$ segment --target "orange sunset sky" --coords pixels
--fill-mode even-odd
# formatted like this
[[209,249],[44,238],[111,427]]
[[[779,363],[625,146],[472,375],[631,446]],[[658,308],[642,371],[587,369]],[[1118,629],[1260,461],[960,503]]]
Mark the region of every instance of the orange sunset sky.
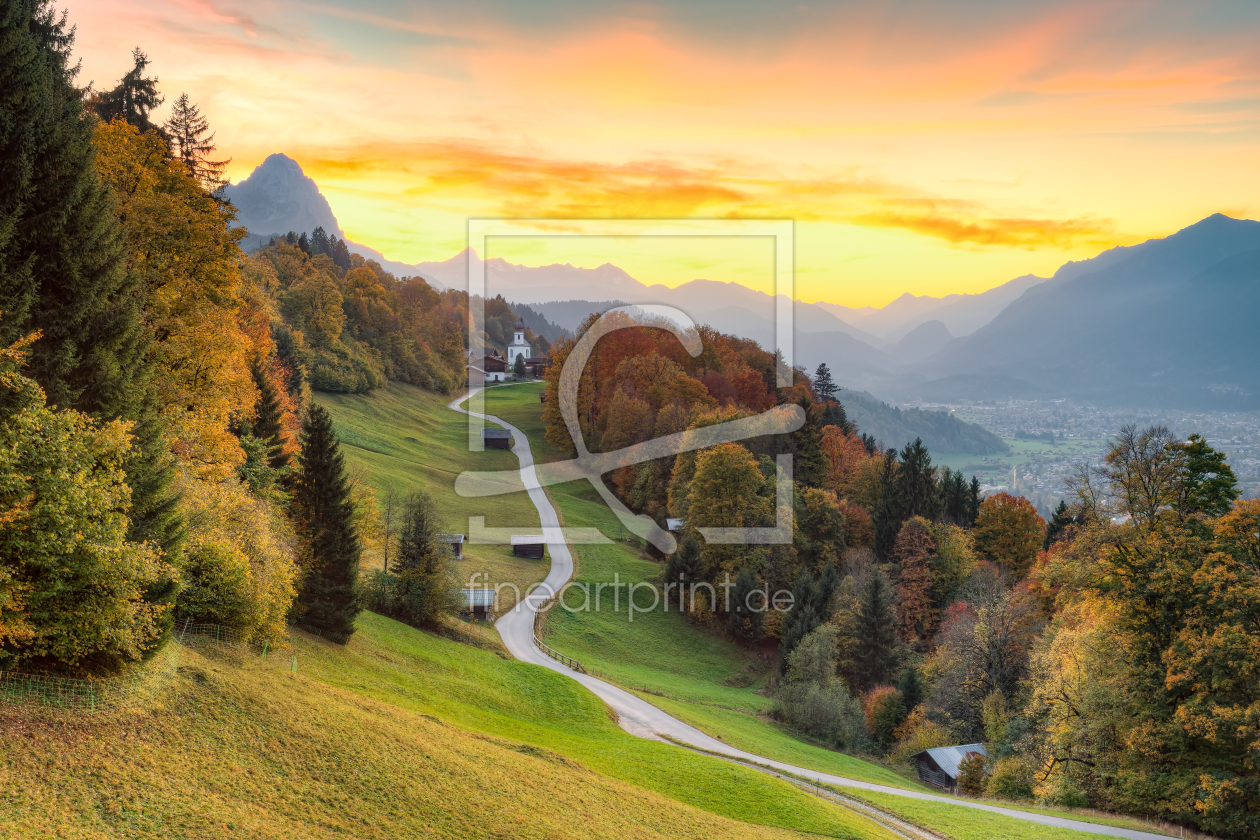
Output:
[[[401,261],[443,260],[464,247],[468,217],[731,217],[796,219],[796,295],[803,300],[879,306],[904,293],[980,292],[1024,273],[1048,274],[1065,261],[1172,232],[1214,212],[1254,218],[1260,189],[1260,3],[1069,2],[937,3],[861,2],[792,6],[764,3],[446,3],[253,0],[68,0],[84,80],[109,88],[129,67],[132,46],[146,50],[169,103],[184,90],[210,119],[233,180],[241,180],[271,152],[286,152],[317,182],[349,238]],[[680,283],[700,276],[765,288],[769,266],[759,250],[709,242],[652,247],[570,238],[497,241],[489,254],[533,265],[557,261],[592,266],[611,260],[646,282]]]

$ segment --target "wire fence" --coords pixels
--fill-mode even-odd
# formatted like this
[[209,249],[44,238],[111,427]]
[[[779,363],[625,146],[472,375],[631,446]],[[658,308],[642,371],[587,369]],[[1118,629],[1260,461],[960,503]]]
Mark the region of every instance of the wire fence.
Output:
[[74,678],[43,674],[30,674],[13,671],[0,671],[0,704],[33,704],[64,709],[100,711],[150,704],[169,687],[179,667],[181,649],[185,647],[211,647],[238,650],[286,665],[293,671],[297,671],[297,658],[286,641],[279,646],[251,639],[235,629],[212,624],[195,624],[189,621],[177,628],[174,637],[175,644],[168,644],[148,661],[136,664],[123,674],[99,678]]

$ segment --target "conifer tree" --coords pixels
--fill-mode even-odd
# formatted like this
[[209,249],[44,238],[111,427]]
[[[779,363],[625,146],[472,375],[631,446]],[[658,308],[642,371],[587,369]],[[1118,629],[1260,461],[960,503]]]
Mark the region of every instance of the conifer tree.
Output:
[[837,389],[828,367],[825,363],[820,363],[816,370],[813,384],[815,391],[824,403],[834,400],[836,395]]
[[886,679],[888,673],[897,660],[895,618],[890,602],[888,588],[882,573],[875,571],[870,576],[866,589],[861,596],[857,632],[857,649],[854,657],[853,678],[857,691],[864,691]]
[[262,357],[257,355],[251,363],[250,371],[253,381],[259,392],[257,407],[257,419],[253,426],[252,433],[268,445],[270,452],[268,463],[272,469],[282,469],[289,464],[289,455],[282,450],[282,408],[278,391],[267,374]]
[[120,118],[138,128],[142,133],[152,130],[164,134],[163,130],[149,119],[150,112],[165,100],[158,92],[158,78],[145,77],[144,73],[150,61],[138,46],[133,51],[134,66],[120,81],[114,89],[94,96],[92,104],[98,116],[107,123]]
[[209,129],[208,121],[200,112],[196,105],[191,103],[186,93],[181,93],[174,105],[171,116],[164,126],[165,132],[169,136],[173,152],[208,191],[214,192],[226,184],[223,174],[225,167],[232,160],[218,161],[209,160],[209,155],[215,150],[214,133],[206,134]]
[[922,678],[914,667],[907,665],[898,681],[897,688],[901,695],[907,712],[913,711],[924,699],[925,687]]
[[803,396],[798,403],[806,415],[806,423],[793,435],[794,451],[794,480],[804,487],[821,487],[825,481],[827,470],[827,461],[822,449],[822,409]]
[[1042,550],[1047,550],[1057,539],[1059,535],[1073,519],[1065,500],[1060,500],[1059,504],[1055,509],[1048,524]]
[[354,632],[354,621],[361,609],[357,584],[360,543],[352,521],[354,514],[350,487],[330,416],[320,405],[313,404],[303,425],[299,466],[295,483],[293,507],[301,536],[306,544],[307,568],[296,607],[300,623],[343,645]]
[[[17,0],[0,10],[0,311],[0,342],[9,342],[38,328],[43,334],[28,353],[28,374],[44,388],[50,405],[76,409],[100,419],[120,418],[136,422],[137,454],[127,465],[127,482],[132,487],[131,539],[152,539],[169,553],[177,548],[183,530],[169,488],[172,470],[150,383],[152,373],[151,338],[141,322],[142,291],[138,279],[125,272],[121,232],[108,189],[95,171],[91,121],[84,118],[83,92],[73,84],[78,68],[70,63],[74,32],[45,0]],[[171,584],[153,597],[165,600],[174,589]]]
[[759,597],[753,594],[758,590],[758,581],[751,567],[745,566],[737,577],[732,591],[731,608],[727,618],[727,629],[735,639],[748,643],[753,642],[761,638],[765,605]]
[[974,526],[976,520],[979,514],[981,502],[979,479],[973,475],[970,485],[970,497],[968,507],[968,520],[965,524],[969,527]]
[[431,623],[454,606],[454,590],[448,565],[451,558],[449,547],[437,539],[442,527],[437,506],[430,496],[422,491],[415,491],[405,501],[394,567],[397,580],[394,586],[393,601],[398,618],[412,625]]
[[314,230],[311,235],[309,246],[312,255],[329,253],[330,245],[328,235],[322,226],[317,226]]

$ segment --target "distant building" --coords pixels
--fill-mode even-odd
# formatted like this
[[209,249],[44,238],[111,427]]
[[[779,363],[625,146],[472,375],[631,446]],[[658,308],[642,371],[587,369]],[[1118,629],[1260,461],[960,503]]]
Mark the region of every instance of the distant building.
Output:
[[958,765],[971,754],[987,755],[983,743],[974,743],[963,745],[942,747],[925,750],[912,756],[917,765],[918,777],[923,782],[936,787],[955,792],[957,787]]
[[533,559],[542,559],[544,554],[545,540],[544,535],[516,535],[511,537],[513,555]]
[[461,591],[465,611],[474,618],[484,619],[493,613],[496,596],[495,589],[465,589]]
[[532,355],[532,349],[525,337],[525,326],[519,318],[514,330],[513,340],[507,347],[506,361],[509,366],[514,366],[518,358],[528,360]]
[[468,355],[469,360],[468,369],[482,373],[485,382],[501,382],[506,381],[507,373],[507,361],[495,350],[491,349],[488,353],[480,354],[470,351]]
[[510,449],[511,441],[511,432],[505,429],[492,429],[484,428],[482,431],[483,444],[485,448],[491,448],[507,450]]
[[462,551],[465,535],[461,534],[437,534],[437,540],[450,545],[453,557],[457,560],[462,559]]

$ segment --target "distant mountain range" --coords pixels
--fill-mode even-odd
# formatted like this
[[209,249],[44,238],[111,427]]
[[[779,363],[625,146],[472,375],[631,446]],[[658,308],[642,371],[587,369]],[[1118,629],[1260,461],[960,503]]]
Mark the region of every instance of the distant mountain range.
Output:
[[[896,401],[940,401],[1068,397],[1087,402],[1155,408],[1260,409],[1260,224],[1217,214],[1164,239],[1109,250],[1092,259],[1067,263],[1049,279],[1027,274],[980,294],[934,297],[904,295],[882,308],[794,303],[794,361],[811,370],[826,361],[839,384]],[[570,331],[588,315],[621,304],[668,304],[721,331],[753,339],[773,350],[775,298],[738,284],[698,279],[673,288],[642,283],[611,262],[590,270],[569,265],[521,266],[496,258],[484,261],[488,295],[499,295]],[[245,248],[258,247],[273,235],[322,228],[344,238],[329,205],[295,161],[277,153],[227,192],[250,235]],[[349,248],[400,276],[419,275],[441,288],[465,288],[470,259],[481,259],[468,249],[446,260],[409,264],[391,261],[368,247],[348,242]]]

